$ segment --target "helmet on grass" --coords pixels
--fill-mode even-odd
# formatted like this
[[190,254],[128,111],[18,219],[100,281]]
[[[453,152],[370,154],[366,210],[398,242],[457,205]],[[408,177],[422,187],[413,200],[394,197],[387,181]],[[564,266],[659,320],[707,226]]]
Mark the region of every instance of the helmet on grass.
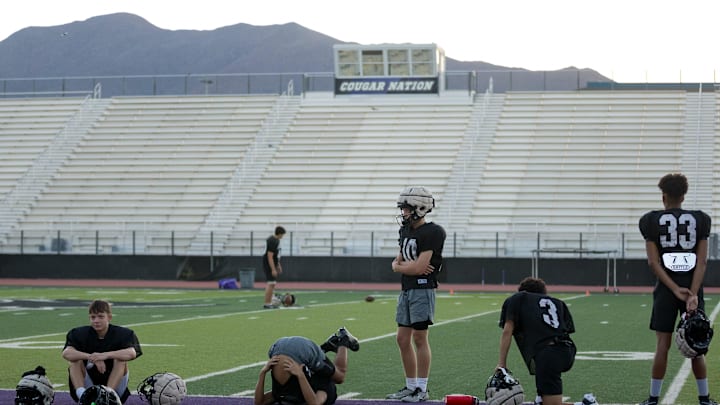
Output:
[[114,389],[104,385],[93,385],[85,390],[79,401],[79,405],[122,405],[122,401]]
[[524,391],[518,380],[505,368],[498,368],[489,378],[485,390],[487,405],[521,405],[524,400]]
[[27,371],[23,373],[21,378],[16,387],[15,405],[51,405],[54,401],[54,390],[51,383],[47,377],[45,369],[41,366],[37,366],[34,370]]
[[153,405],[173,405],[180,404],[187,394],[186,384],[181,377],[173,373],[164,372],[162,373],[156,373],[144,379],[137,388],[138,394],[146,401]]

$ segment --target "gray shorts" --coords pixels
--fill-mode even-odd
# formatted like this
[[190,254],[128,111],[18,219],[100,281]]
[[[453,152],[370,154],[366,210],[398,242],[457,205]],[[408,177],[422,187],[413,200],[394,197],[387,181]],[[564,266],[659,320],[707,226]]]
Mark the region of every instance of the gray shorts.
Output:
[[401,292],[398,298],[396,313],[396,321],[399,326],[422,326],[426,327],[433,324],[435,307],[435,289],[410,289]]

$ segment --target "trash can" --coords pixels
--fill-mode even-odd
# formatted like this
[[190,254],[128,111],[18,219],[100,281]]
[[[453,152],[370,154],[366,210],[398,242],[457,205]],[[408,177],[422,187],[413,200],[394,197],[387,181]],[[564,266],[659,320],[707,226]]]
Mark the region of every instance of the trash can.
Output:
[[251,289],[254,287],[255,269],[253,268],[243,268],[239,270],[239,278],[240,284],[242,289]]

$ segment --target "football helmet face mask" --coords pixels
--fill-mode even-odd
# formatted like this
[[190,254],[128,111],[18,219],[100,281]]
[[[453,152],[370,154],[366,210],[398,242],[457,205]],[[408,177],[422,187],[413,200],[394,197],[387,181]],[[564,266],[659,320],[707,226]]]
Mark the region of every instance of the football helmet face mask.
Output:
[[114,389],[104,385],[93,385],[85,390],[85,391],[80,398],[79,405],[123,405],[120,398]]
[[165,372],[154,374],[148,377],[138,386],[137,390],[140,397],[153,405],[173,405],[180,404],[187,394],[186,384],[183,379],[174,373]]
[[521,405],[524,400],[524,391],[518,380],[505,368],[498,368],[488,380],[485,390],[487,405]]
[[410,187],[406,187],[400,194],[397,200],[397,207],[401,209],[406,208],[410,211],[410,215],[406,217],[401,213],[398,219],[403,226],[407,225],[419,220],[432,211],[435,206],[435,201],[431,193],[425,187],[417,186],[412,186]]
[[703,310],[699,309],[689,314],[683,313],[675,334],[675,342],[680,352],[687,358],[693,358],[698,357],[707,353],[714,332],[709,320]]
[[47,377],[45,370],[42,366],[38,366],[35,370],[28,371],[22,374],[21,379],[17,385],[16,390],[15,405],[51,405],[54,401],[54,390],[51,383]]

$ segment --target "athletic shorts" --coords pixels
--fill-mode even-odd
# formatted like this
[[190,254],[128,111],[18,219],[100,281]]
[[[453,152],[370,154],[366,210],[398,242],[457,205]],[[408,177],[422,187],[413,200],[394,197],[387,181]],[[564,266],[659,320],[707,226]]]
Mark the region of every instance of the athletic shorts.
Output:
[[411,327],[415,329],[427,329],[428,326],[433,324],[435,307],[435,289],[409,289],[401,292],[398,298],[396,313],[396,321],[398,326]]
[[574,362],[576,351],[576,347],[563,344],[557,344],[544,347],[534,356],[536,388],[539,395],[558,395],[562,394],[563,390],[561,373],[565,372],[571,369]]
[[265,268],[264,271],[265,276],[268,283],[276,283],[277,279],[274,277],[273,277],[271,269],[267,268]]
[[[650,329],[659,332],[664,332],[671,333],[676,329],[678,320],[678,315],[686,311],[686,303],[675,296],[672,292],[665,284],[658,282],[653,292],[653,305],[650,323]],[[698,307],[704,311],[704,297],[703,290],[701,287],[698,292]]]
[[[131,394],[128,388],[129,376],[129,369],[128,371],[121,380],[117,392],[122,402],[125,403]],[[97,382],[93,381],[90,374],[99,374],[95,373],[89,372],[85,374],[84,388],[88,388],[94,385],[102,384],[103,385],[107,385],[107,380],[103,381],[96,378]],[[79,400],[75,391],[79,387],[74,387],[68,374],[69,388],[69,392],[73,400],[77,402]],[[91,368],[89,371],[93,370]]]

